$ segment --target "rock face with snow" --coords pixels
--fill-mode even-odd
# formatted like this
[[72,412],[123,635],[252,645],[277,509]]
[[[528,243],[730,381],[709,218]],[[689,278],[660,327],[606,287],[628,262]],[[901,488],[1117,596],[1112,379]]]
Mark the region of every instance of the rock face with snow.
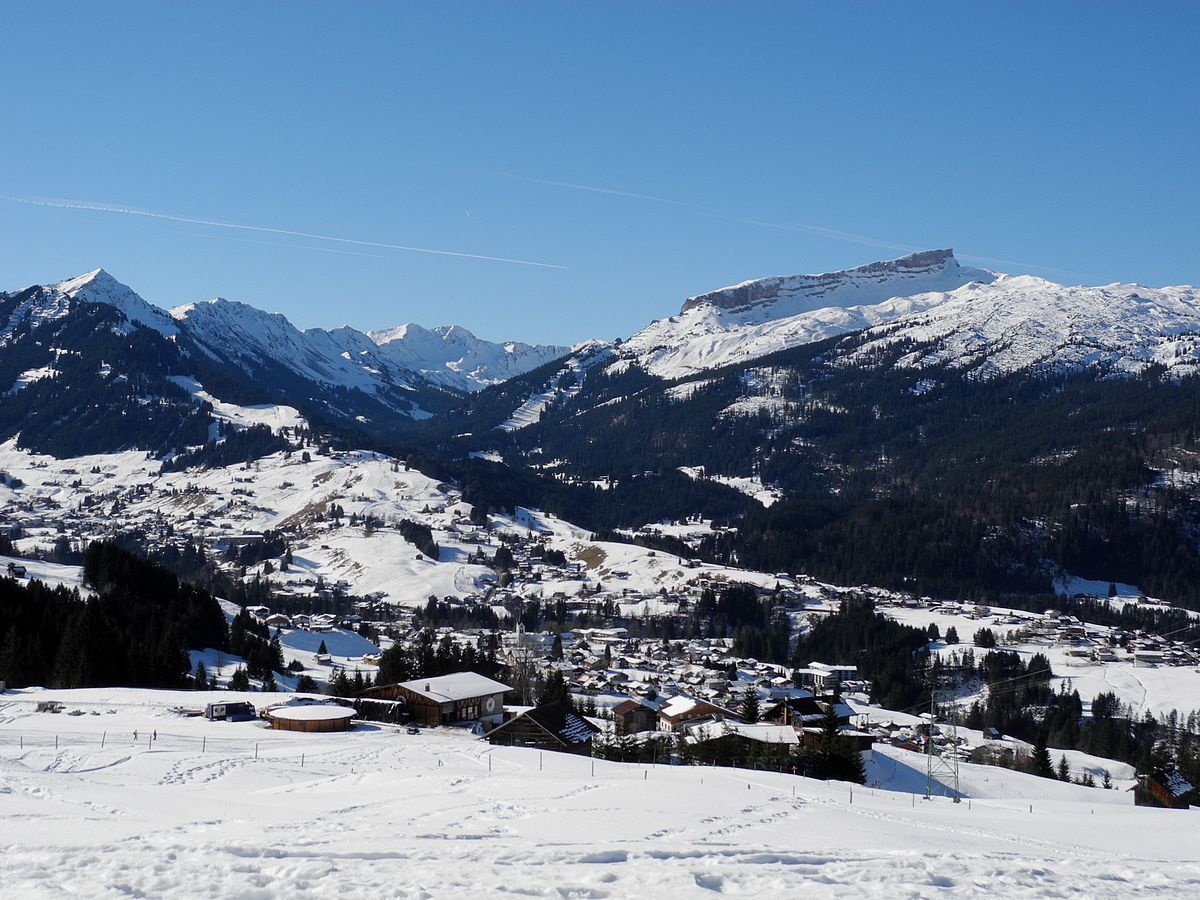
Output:
[[626,341],[622,354],[657,376],[676,379],[694,372],[745,361],[774,352],[899,319],[942,302],[946,293],[973,283],[986,284],[997,278],[992,272],[961,266],[949,250],[932,250],[885,262],[878,262],[835,273],[762,278],[686,299],[678,315],[655,322]]
[[864,351],[903,339],[928,346],[915,352],[906,365],[945,364],[976,368],[984,376],[1030,367],[1104,366],[1133,374],[1156,362],[1183,374],[1196,372],[1200,342],[1200,291],[1188,286],[1154,289],[1130,283],[1092,287],[1063,285],[1032,276],[1012,276],[961,266],[950,250],[932,250],[828,274],[763,278],[688,298],[677,316],[655,322],[625,342],[621,355],[661,378],[679,378],[704,370],[737,363],[850,332],[865,331]]

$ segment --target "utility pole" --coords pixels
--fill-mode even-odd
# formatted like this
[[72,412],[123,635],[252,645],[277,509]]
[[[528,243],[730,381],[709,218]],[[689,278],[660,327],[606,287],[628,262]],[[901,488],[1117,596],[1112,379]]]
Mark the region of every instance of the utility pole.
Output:
[[957,717],[953,708],[946,722],[949,734],[950,749],[939,752],[935,745],[935,737],[939,731],[940,718],[939,693],[943,701],[949,701],[953,699],[951,691],[939,692],[935,678],[931,678],[931,701],[926,751],[927,763],[925,800],[931,799],[936,785],[942,786],[937,776],[944,776],[949,782],[948,786],[954,803],[960,803],[957,725]]

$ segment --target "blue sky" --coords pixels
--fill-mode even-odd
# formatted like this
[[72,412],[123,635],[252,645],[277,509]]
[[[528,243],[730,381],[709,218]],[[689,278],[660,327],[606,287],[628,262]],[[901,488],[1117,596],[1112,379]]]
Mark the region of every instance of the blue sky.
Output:
[[[284,313],[300,326],[462,323],[483,337],[561,342],[624,336],[676,310],[685,296],[756,276],[830,270],[903,254],[907,248],[951,247],[974,264],[1091,284],[1125,279],[1153,285],[1199,281],[1200,79],[1194,59],[1200,4],[687,4],[123,3],[7,4],[0,101],[5,127],[0,163],[0,289],[52,281],[101,266],[163,307],[219,295]],[[194,221],[17,201],[12,198],[144,210]],[[541,263],[547,266],[400,250],[400,246]],[[311,236],[199,223],[255,226]]]

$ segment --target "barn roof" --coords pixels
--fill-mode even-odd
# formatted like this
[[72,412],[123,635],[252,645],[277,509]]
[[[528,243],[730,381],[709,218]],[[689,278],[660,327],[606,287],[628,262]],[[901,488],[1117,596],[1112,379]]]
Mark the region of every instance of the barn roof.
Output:
[[512,690],[509,686],[473,672],[461,672],[447,675],[402,682],[399,686],[436,702],[453,702],[505,692]]
[[599,728],[575,712],[571,706],[561,701],[553,701],[528,710],[502,724],[489,733],[489,738],[523,720],[532,722],[565,745],[576,745],[586,743],[596,734],[600,732]]

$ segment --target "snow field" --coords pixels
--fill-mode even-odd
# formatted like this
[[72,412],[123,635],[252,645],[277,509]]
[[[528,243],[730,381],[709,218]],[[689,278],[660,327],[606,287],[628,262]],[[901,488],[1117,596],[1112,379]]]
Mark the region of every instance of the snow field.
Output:
[[[614,897],[739,895],[929,897],[947,894],[1026,896],[1183,896],[1200,889],[1200,864],[1194,858],[1198,827],[1187,814],[1090,804],[1072,799],[1024,800],[924,801],[905,793],[856,788],[841,784],[745,770],[627,765],[514,748],[496,748],[450,728],[427,730],[416,736],[372,726],[346,734],[310,735],[268,731],[256,723],[216,723],[176,717],[168,708],[177,703],[200,705],[206,694],[98,689],[86,691],[26,691],[0,698],[0,877],[13,896],[336,896],[340,897],[497,895]],[[74,717],[33,713],[35,700],[54,698],[101,713]],[[50,733],[68,726],[81,739],[52,747]],[[14,734],[41,735],[45,745],[20,749],[11,739]],[[160,732],[155,746],[132,742],[133,728]],[[110,732],[104,750],[98,747],[101,730]]]

